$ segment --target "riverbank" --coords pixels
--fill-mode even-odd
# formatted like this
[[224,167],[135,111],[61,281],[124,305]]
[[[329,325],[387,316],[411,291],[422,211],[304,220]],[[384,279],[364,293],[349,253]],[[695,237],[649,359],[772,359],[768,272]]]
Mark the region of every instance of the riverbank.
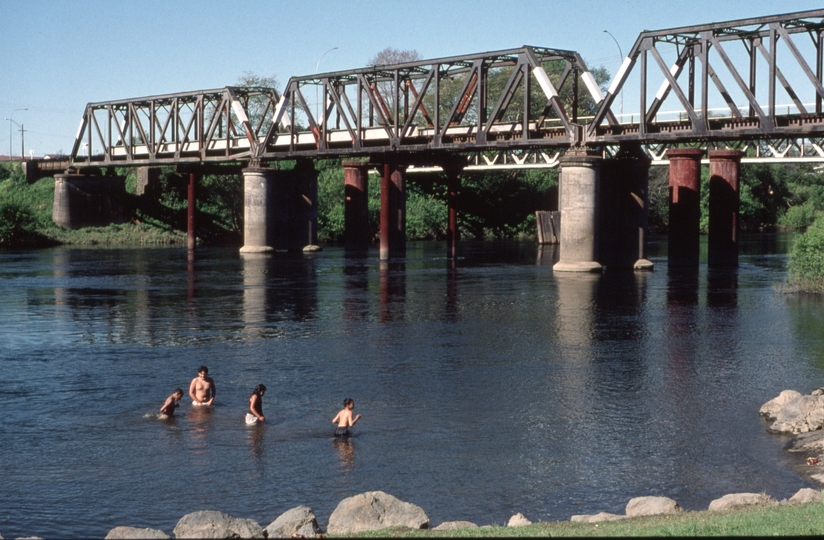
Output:
[[[194,512],[181,518],[170,537],[165,531],[118,526],[105,535],[107,540],[134,538],[191,538],[202,537],[225,538],[305,538],[444,537],[448,538],[477,537],[619,537],[664,536],[687,537],[720,536],[818,535],[824,533],[824,504],[819,491],[804,489],[789,501],[776,502],[763,493],[758,496],[762,503],[721,509],[713,503],[707,511],[682,511],[675,506],[673,511],[597,522],[583,522],[577,519],[559,522],[544,522],[531,524],[520,514],[513,517],[508,526],[480,526],[466,522],[451,522],[424,529],[429,520],[419,507],[400,501],[382,492],[372,492],[343,500],[329,520],[329,533],[323,534],[311,509],[301,506],[287,511],[264,529],[252,519],[236,518],[217,511]],[[368,503],[379,499],[383,513],[379,514]],[[378,522],[395,524],[389,528],[373,527]],[[638,503],[634,510],[640,510],[646,503]],[[633,499],[628,508],[641,499]]]
[[595,523],[557,522],[538,523],[517,527],[496,526],[453,530],[428,530],[388,529],[357,534],[350,537],[370,538],[377,537],[445,537],[455,538],[468,537],[616,537],[669,536],[681,537],[690,536],[792,536],[824,534],[824,502],[800,505],[756,506],[726,511],[691,511],[667,515],[627,518],[619,521]]

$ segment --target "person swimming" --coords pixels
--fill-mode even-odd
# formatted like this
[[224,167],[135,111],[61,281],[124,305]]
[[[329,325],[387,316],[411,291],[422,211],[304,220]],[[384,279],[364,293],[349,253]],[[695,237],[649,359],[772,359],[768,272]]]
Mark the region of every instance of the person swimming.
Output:
[[343,403],[344,407],[331,421],[338,424],[334,434],[335,437],[350,437],[351,435],[349,428],[353,426],[361,417],[360,413],[353,418],[352,414],[352,410],[354,407],[354,401],[350,398],[346,398]]
[[255,385],[255,387],[250,397],[249,413],[246,414],[245,420],[247,425],[252,425],[265,422],[265,418],[262,409],[262,398],[266,391],[266,386],[262,384]]
[[175,408],[179,407],[178,401],[182,398],[184,394],[182,389],[178,388],[166,399],[163,405],[160,409],[159,419],[164,419],[172,417],[174,414]]

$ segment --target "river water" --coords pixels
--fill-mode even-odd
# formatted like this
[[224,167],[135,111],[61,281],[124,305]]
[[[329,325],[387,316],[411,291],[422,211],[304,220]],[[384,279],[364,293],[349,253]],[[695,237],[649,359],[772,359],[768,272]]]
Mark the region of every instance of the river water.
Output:
[[[179,518],[191,511],[213,509],[267,524],[294,505],[311,506],[323,527],[341,498],[378,489],[423,507],[433,526],[450,519],[502,525],[518,511],[532,520],[568,520],[571,515],[603,511],[622,513],[630,497],[668,495],[687,510],[705,509],[711,500],[732,492],[765,492],[780,500],[809,485],[782,447],[786,440],[766,433],[757,409],[785,388],[808,392],[824,383],[824,312],[820,300],[782,294],[789,235],[745,236],[738,271],[683,274],[668,271],[663,239],[649,246],[655,272],[561,275],[552,273],[553,246],[540,251],[532,242],[466,242],[456,269],[448,269],[443,243],[410,243],[407,260],[382,267],[373,251],[365,258],[347,258],[335,247],[316,254],[242,258],[235,249],[200,249],[192,260],[183,249],[54,249],[0,254],[0,532],[3,536],[101,537],[118,524],[171,531]],[[152,416],[176,386],[186,390],[201,363],[208,366],[217,386],[216,407],[196,410],[184,399],[173,421]],[[349,396],[362,416],[349,443],[334,442],[331,419]],[[264,399],[265,425],[248,429],[243,421],[251,389],[260,381],[269,387]]]

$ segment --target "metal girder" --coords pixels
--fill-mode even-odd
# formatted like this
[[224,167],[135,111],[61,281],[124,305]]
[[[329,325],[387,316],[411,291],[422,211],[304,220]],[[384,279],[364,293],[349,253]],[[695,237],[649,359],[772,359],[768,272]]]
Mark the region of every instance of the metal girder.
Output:
[[87,104],[70,157],[71,167],[162,165],[185,163],[207,163],[249,160],[256,154],[260,142],[269,128],[270,119],[280,97],[275,89],[259,87],[226,87],[221,89],[94,103]]
[[[824,117],[821,110],[824,87],[822,83],[822,34],[824,30],[824,10],[810,11],[641,33],[626,58],[586,131],[586,145],[595,146],[623,141],[655,142],[660,141],[724,141],[806,136],[824,132]],[[641,113],[629,122],[623,121],[618,127],[608,120],[615,97],[625,88],[635,84],[641,97]],[[776,109],[778,88],[782,89],[792,106],[785,113]],[[680,118],[661,118],[660,111],[668,97]],[[648,87],[657,83],[661,86],[651,103],[646,100]],[[798,37],[810,37],[813,45],[801,48]],[[669,68],[663,58],[675,55],[675,62]],[[723,103],[728,110],[719,113],[714,105]],[[758,65],[766,66],[765,75],[758,76]],[[721,81],[725,78],[733,83],[730,91]],[[801,74],[791,80],[789,73]],[[813,113],[808,111],[808,104],[812,104]],[[693,69],[697,59],[700,69]],[[694,94],[700,88],[700,97]]]

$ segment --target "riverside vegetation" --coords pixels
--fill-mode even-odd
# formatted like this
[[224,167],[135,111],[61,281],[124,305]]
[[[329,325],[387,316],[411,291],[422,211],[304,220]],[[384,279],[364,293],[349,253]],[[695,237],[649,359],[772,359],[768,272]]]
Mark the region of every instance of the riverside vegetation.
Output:
[[[133,169],[119,169],[115,172],[126,177],[125,223],[67,231],[51,222],[54,186],[53,177],[28,184],[17,162],[0,163],[0,248],[45,246],[58,244],[135,246],[146,245],[186,245],[186,177],[169,168],[163,169],[154,195],[135,195],[136,177]],[[743,164],[741,177],[739,222],[743,232],[777,230],[807,231],[799,236],[790,255],[789,290],[824,293],[824,200],[824,179],[815,166],[808,164]],[[460,233],[462,238],[535,238],[535,211],[557,208],[558,169],[535,169],[522,171],[465,172],[457,201]],[[238,245],[242,244],[243,216],[243,181],[241,175],[205,175],[198,186],[196,224],[199,243]],[[447,184],[444,176],[436,173],[408,174],[407,187],[407,235],[410,240],[445,239],[447,219]],[[325,243],[341,242],[344,232],[344,171],[337,160],[318,160],[318,238]],[[665,166],[650,169],[649,224],[652,233],[666,232],[668,225],[668,175]],[[371,236],[376,240],[378,233],[380,198],[379,176],[369,175],[369,220]],[[702,207],[701,230],[707,232],[709,180],[707,167],[702,169]],[[276,166],[290,170],[296,163],[287,161]]]

